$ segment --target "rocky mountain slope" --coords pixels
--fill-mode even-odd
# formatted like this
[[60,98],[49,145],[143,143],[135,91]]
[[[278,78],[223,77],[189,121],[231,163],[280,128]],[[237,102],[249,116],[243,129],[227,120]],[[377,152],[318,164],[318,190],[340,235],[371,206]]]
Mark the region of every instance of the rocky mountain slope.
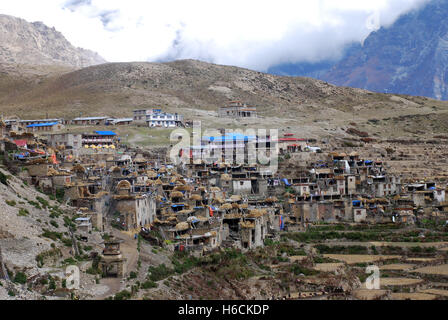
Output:
[[362,88],[379,92],[397,93],[431,97],[441,100],[448,100],[448,0],[434,0],[418,11],[411,12],[401,17],[390,28],[382,28],[378,31],[371,34],[365,41],[363,45],[356,50],[351,51],[349,55],[333,67],[328,73],[321,76],[320,78],[338,85]]
[[59,65],[80,68],[107,62],[96,53],[82,48],[77,48],[70,44],[64,36],[53,28],[50,28],[40,22],[30,23],[22,19],[6,15],[0,15],[0,63],[26,64],[35,65]]

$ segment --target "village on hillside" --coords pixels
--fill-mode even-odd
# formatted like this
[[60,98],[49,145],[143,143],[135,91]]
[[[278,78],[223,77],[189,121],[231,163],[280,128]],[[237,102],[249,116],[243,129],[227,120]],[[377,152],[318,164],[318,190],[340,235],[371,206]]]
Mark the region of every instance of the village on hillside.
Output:
[[[202,137],[201,144],[180,152],[186,154],[187,162],[173,163],[167,155],[168,148],[155,150],[140,148],[125,144],[114,130],[118,126],[144,125],[153,130],[160,128],[190,127],[193,121],[186,121],[181,114],[171,114],[156,108],[137,110],[128,118],[114,118],[106,116],[81,117],[73,119],[3,119],[0,124],[0,147],[4,168],[21,181],[73,209],[74,237],[91,241],[93,231],[102,234],[104,242],[96,242],[96,252],[91,257],[102,278],[133,279],[136,274],[136,257],[131,259],[122,252],[120,245],[139,247],[142,241],[156,252],[162,249],[172,253],[184,253],[200,259],[227,250],[251,253],[258,249],[287,245],[288,250],[279,250],[265,266],[267,274],[280,274],[286,270],[299,277],[285,290],[272,291],[263,298],[284,299],[351,297],[364,299],[385,297],[442,298],[448,296],[448,284],[442,280],[448,276],[447,256],[448,248],[448,206],[446,181],[417,178],[412,181],[391,170],[386,161],[376,158],[364,158],[354,151],[348,153],[292,133],[285,133],[278,137],[223,133],[219,138]],[[224,158],[224,154],[234,154],[237,149],[247,150],[249,144],[256,145],[256,151],[277,150],[279,159],[278,170],[270,171],[256,163],[236,163]],[[256,108],[234,100],[219,110],[218,116],[243,119],[257,117]],[[372,263],[388,273],[382,286],[373,290],[365,289],[365,267]],[[205,162],[200,154],[214,154],[212,150],[220,150],[219,157]],[[65,130],[72,126],[85,127],[84,133],[71,133]],[[76,241],[69,243],[70,253],[74,258],[78,249]],[[8,275],[4,263],[0,275]],[[108,130],[97,130],[96,126],[107,126]],[[157,283],[168,276],[151,279]],[[56,227],[47,226],[49,230],[57,231]],[[301,159],[292,165],[291,159]]]

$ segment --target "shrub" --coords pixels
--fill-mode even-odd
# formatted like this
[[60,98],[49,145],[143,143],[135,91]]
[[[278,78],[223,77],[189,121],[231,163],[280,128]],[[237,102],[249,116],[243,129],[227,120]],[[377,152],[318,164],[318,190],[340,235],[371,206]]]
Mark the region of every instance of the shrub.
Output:
[[412,253],[420,253],[424,250],[419,246],[413,246],[415,247],[411,247],[410,250]]
[[56,221],[52,220],[51,219],[50,223],[53,227],[58,228],[59,228],[59,226]]
[[285,244],[281,244],[283,245],[279,245],[279,247],[278,252],[281,254],[285,253],[289,256],[306,256],[306,253],[304,249],[300,248],[296,248],[292,246]]
[[77,261],[71,257],[68,258],[64,260],[64,264],[69,265],[76,265]]
[[132,295],[131,292],[127,291],[128,290],[124,290],[120,292],[119,292],[114,296],[114,300],[125,300],[130,299]]
[[100,269],[92,267],[88,269],[87,268],[86,273],[93,275],[101,274],[102,273]]
[[56,194],[55,196],[58,202],[63,202],[63,201],[65,194],[65,190],[63,189],[58,189],[56,190]]
[[149,274],[150,272],[149,279],[153,281],[157,281],[162,280],[168,277],[174,273],[174,270],[167,267],[166,266],[165,264],[162,264],[156,267],[150,266],[148,269]]
[[65,227],[75,229],[76,227],[76,226],[72,220],[68,217],[64,216],[64,225]]
[[39,196],[37,198],[36,196],[36,200],[41,204],[43,208],[45,208],[49,207],[49,205],[48,201]]
[[33,206],[37,209],[40,209],[38,210],[42,209],[39,203],[38,203],[34,201],[29,200],[28,203]]
[[8,185],[8,176],[7,176],[0,171],[0,182],[5,185]]
[[62,238],[61,241],[63,242],[64,246],[69,247],[73,246],[72,245],[72,240],[69,238]]
[[294,273],[296,275],[304,274],[306,276],[310,276],[318,274],[319,272],[315,270],[309,269],[299,265],[295,265],[293,266],[292,266],[290,271]]
[[28,210],[24,209],[25,208],[20,208],[19,211],[18,216],[28,216],[29,213]]
[[13,200],[5,200],[6,204],[13,207],[16,206],[16,202]]
[[62,238],[62,233],[50,231],[46,229],[43,229],[44,233],[43,232],[42,236],[53,240],[54,241],[63,239]]
[[14,281],[16,283],[22,284],[26,284],[27,280],[27,278],[26,274],[22,272],[18,272],[15,276]]
[[35,259],[37,262],[38,267],[43,267],[45,258],[47,257],[58,256],[62,256],[62,251],[61,253],[60,249],[56,248],[53,246],[52,245],[53,249],[43,252],[42,252],[35,257]]
[[149,280],[142,283],[141,287],[144,289],[157,288],[158,286],[158,284],[153,281]]
[[424,247],[424,252],[427,253],[434,253],[438,250],[434,247],[426,247],[425,249]]
[[52,277],[50,280],[49,286],[49,290],[55,290],[56,288],[56,283],[54,279]]

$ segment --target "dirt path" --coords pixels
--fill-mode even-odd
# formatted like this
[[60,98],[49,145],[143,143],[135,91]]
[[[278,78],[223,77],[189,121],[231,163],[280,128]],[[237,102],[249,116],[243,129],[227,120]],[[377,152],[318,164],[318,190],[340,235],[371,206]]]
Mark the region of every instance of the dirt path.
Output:
[[126,267],[125,269],[127,274],[132,271],[136,270],[138,258],[137,241],[133,236],[128,233],[121,232],[117,230],[112,230],[115,237],[125,241],[120,245],[120,249],[124,258],[126,258]]
[[108,290],[102,294],[95,297],[95,300],[103,300],[109,297],[114,295],[120,291],[121,291],[121,279],[119,278],[104,278],[100,280],[100,284],[104,286],[108,287]]

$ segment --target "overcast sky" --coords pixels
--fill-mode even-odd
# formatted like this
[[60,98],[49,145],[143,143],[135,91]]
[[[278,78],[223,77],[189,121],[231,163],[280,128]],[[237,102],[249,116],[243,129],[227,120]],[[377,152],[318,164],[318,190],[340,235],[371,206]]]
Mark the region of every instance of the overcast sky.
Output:
[[264,71],[269,67],[281,63],[306,61],[310,62],[338,57],[343,45],[353,41],[362,41],[371,31],[379,26],[387,26],[394,22],[398,16],[428,2],[428,0],[231,0],[223,1],[207,0],[0,0],[0,13],[21,17],[31,22],[41,21],[63,33],[73,45],[96,51],[108,61],[152,61],[193,58],[220,64],[234,65]]

